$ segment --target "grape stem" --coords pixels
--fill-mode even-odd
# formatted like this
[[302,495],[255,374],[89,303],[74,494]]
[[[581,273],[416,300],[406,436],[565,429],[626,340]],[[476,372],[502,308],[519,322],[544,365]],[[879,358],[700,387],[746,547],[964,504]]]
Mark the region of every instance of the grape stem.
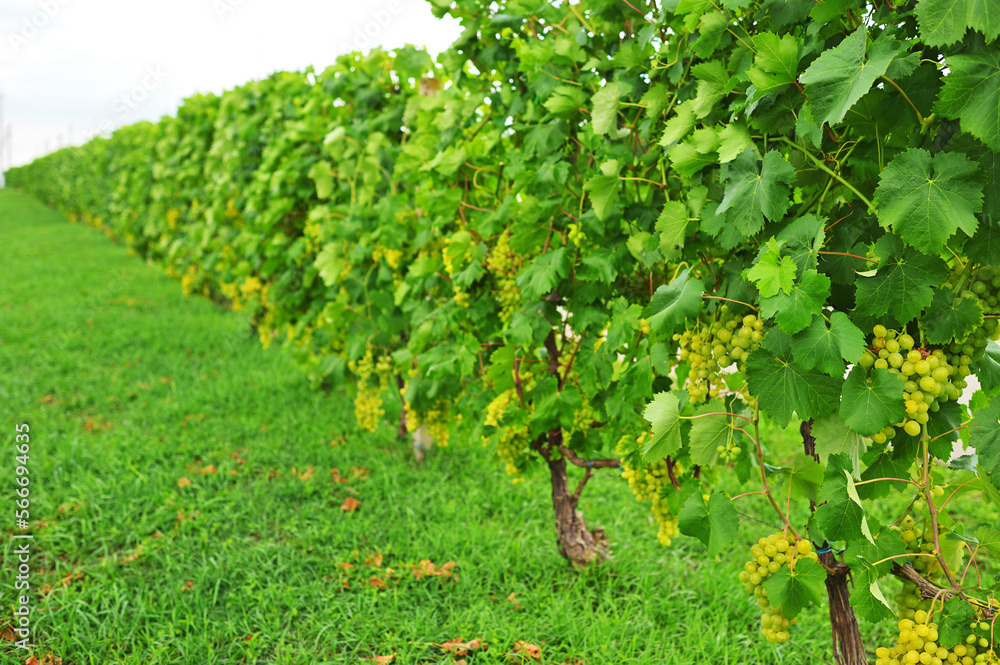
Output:
[[948,502],[954,497],[957,492],[967,485],[980,479],[978,478],[979,477],[975,477],[958,486],[948,497],[945,501],[940,507],[939,510],[943,511]]
[[754,491],[745,493],[735,496],[730,499],[732,501],[748,496],[758,495],[762,495],[765,493],[761,491]]
[[842,256],[862,260],[871,263],[879,263],[879,260],[875,259],[871,259],[850,253],[830,251],[819,251],[818,254],[825,255],[831,255]]
[[733,418],[741,418],[749,422],[753,423],[754,421],[744,415],[727,412],[713,412],[711,413],[707,413],[690,416],[677,416],[681,419],[694,419],[711,416],[727,416]]
[[956,583],[954,577],[945,560],[941,549],[938,519],[938,510],[934,507],[930,481],[930,462],[929,445],[930,439],[927,433],[927,427],[925,422],[922,426],[923,458],[923,493],[926,500],[931,522],[936,557],[950,584],[953,589],[960,589],[960,585]]
[[704,299],[715,299],[734,303],[743,305],[755,311],[759,311],[757,307],[742,301],[730,299],[728,298],[703,294],[702,297]]
[[763,493],[769,500],[772,506],[782,521],[784,529],[789,530],[794,534],[797,539],[801,539],[801,535],[797,531],[791,524],[785,513],[781,509],[775,500],[771,491],[767,480],[762,448],[760,444],[759,423],[759,404],[755,409],[753,422],[754,430],[754,436],[751,437],[755,445],[762,485]]
[[977,587],[981,585],[981,578],[979,569],[975,559],[976,554],[980,546],[981,545],[977,544],[976,550],[972,550],[968,543],[964,542],[965,547],[970,551],[970,560],[967,564],[959,583],[964,585],[964,581],[968,573],[970,566],[975,565],[975,568],[977,576]]
[[861,486],[866,484],[871,483],[882,481],[896,481],[911,484],[917,487],[920,487],[920,485],[912,480],[900,478],[888,477],[881,478],[871,479],[855,483],[855,486]]
[[935,555],[928,553],[915,553],[910,552],[902,554],[889,556],[873,563],[872,566],[876,566],[882,563],[895,559],[900,558],[923,557],[928,557],[935,558]]

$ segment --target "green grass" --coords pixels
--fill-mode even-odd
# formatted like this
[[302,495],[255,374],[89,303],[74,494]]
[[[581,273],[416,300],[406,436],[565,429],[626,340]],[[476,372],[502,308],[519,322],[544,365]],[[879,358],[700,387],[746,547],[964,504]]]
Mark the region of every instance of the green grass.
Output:
[[[21,421],[31,424],[33,630],[39,656],[52,652],[66,664],[157,663],[356,663],[376,655],[396,654],[396,663],[452,663],[433,643],[481,637],[489,646],[465,657],[469,664],[503,663],[518,639],[541,646],[543,663],[632,664],[818,663],[831,661],[826,608],[813,609],[795,628],[792,643],[772,648],[758,634],[756,606],[734,579],[746,556],[743,545],[709,562],[700,543],[680,536],[669,549],[658,545],[647,505],[637,505],[626,486],[612,471],[592,480],[581,503],[589,522],[607,527],[616,556],[600,567],[578,574],[557,555],[547,478],[538,475],[516,486],[480,446],[454,443],[418,467],[387,425],[375,434],[357,432],[346,394],[316,392],[283,352],[261,350],[243,316],[182,294],[179,285],[99,235],[13,191],[0,191],[0,401],[3,405],[2,493],[5,498],[1,626],[13,609],[12,514],[13,426]],[[453,577],[416,578],[410,568],[421,561],[456,562]],[[24,663],[26,655],[0,639],[3,662]],[[771,532],[770,526],[747,521],[743,542]],[[361,466],[368,472],[345,483],[332,482],[331,468],[348,477]],[[383,591],[368,583],[371,578],[386,579],[388,566],[397,571]],[[340,510],[348,496],[362,502],[354,513]],[[384,556],[380,569],[364,563],[377,552]],[[293,475],[312,466],[313,477]]]

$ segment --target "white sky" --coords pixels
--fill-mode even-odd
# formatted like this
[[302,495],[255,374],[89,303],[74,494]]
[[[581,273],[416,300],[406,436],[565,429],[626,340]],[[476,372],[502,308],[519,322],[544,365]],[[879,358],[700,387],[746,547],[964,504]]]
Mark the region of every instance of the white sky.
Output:
[[20,165],[66,144],[78,144],[98,131],[173,114],[182,99],[198,92],[219,92],[279,70],[301,70],[312,64],[320,72],[340,54],[380,46],[389,49],[411,43],[436,54],[447,48],[461,32],[457,21],[436,19],[425,0],[0,0],[0,89],[4,125],[10,128],[12,165]]

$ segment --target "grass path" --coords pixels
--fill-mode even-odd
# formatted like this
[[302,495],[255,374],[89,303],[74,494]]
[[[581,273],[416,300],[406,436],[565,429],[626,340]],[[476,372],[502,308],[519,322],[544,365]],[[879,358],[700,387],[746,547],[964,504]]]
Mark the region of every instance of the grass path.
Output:
[[[658,546],[646,506],[637,505],[623,482],[607,473],[590,484],[581,506],[592,523],[606,525],[616,554],[610,563],[582,574],[570,571],[556,553],[547,480],[539,475],[515,486],[478,445],[453,444],[417,468],[388,425],[372,436],[354,429],[350,398],[315,392],[283,352],[261,350],[244,317],[182,294],[178,284],[89,229],[76,225],[20,193],[0,190],[0,384],[5,470],[12,469],[14,423],[31,426],[32,631],[38,657],[51,652],[68,664],[195,663],[341,664],[395,654],[395,663],[454,663],[435,643],[479,637],[489,645],[464,657],[470,665],[517,662],[602,664],[817,663],[829,656],[828,632],[822,614],[798,627],[795,642],[774,650],[759,638],[754,605],[734,580],[744,555],[734,550],[718,563],[705,561],[701,546],[681,537],[672,549]],[[0,479],[4,507],[1,627],[11,619],[13,602],[12,473]],[[15,650],[0,627],[0,662],[24,663],[28,653]],[[541,647],[541,660],[506,657],[519,639]],[[340,509],[349,497],[361,502],[352,513]]]

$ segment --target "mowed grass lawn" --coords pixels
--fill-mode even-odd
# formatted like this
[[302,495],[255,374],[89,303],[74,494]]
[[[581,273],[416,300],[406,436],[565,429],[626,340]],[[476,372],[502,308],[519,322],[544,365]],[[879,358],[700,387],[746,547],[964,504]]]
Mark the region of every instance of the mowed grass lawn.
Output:
[[[203,299],[183,296],[179,284],[103,237],[17,192],[0,191],[0,398],[2,406],[3,604],[0,608],[0,659],[11,664],[52,653],[67,664],[359,663],[395,654],[394,663],[574,663],[597,664],[819,663],[832,661],[825,607],[796,625],[792,643],[773,648],[760,638],[756,605],[735,580],[745,558],[745,544],[710,562],[700,543],[680,536],[669,549],[658,545],[647,505],[638,505],[616,472],[603,473],[589,485],[581,503],[589,521],[607,527],[615,558],[594,570],[574,573],[557,554],[547,477],[539,474],[515,486],[477,442],[433,451],[419,468],[387,423],[375,435],[357,431],[348,395],[315,391],[282,351],[263,351],[244,318]],[[31,427],[31,629],[36,651],[14,650],[9,629],[14,601],[14,427],[19,422]],[[450,655],[439,645],[458,638],[486,643],[463,656]],[[744,543],[771,532],[772,526],[748,522]],[[514,654],[519,640],[539,648]],[[361,503],[353,512],[341,509],[350,498]]]

